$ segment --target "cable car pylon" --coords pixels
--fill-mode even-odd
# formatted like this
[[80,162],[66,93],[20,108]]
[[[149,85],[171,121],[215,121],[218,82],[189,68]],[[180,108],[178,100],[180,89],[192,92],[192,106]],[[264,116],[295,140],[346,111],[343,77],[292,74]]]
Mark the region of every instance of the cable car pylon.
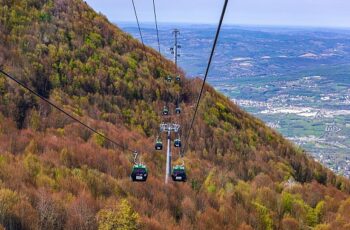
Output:
[[180,55],[178,53],[178,49],[182,48],[180,47],[182,46],[178,45],[178,36],[180,33],[181,32],[177,29],[174,29],[173,31],[174,39],[175,37],[174,42],[174,46],[170,48],[170,50],[174,57],[174,62],[177,69],[177,60],[179,56],[180,58]]
[[165,132],[167,135],[167,146],[166,165],[165,178],[165,182],[167,185],[170,176],[171,174],[171,164],[172,160],[171,143],[171,136],[172,132],[178,133],[180,128],[180,125],[175,123],[161,123],[160,126],[160,130],[161,132]]

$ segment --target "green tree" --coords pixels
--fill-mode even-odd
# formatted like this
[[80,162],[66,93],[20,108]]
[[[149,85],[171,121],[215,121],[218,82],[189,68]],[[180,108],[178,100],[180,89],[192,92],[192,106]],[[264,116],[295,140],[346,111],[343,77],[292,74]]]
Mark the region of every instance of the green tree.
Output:
[[126,199],[123,199],[118,206],[111,209],[102,209],[98,214],[98,225],[99,225],[98,229],[101,230],[134,230],[138,229],[138,222],[139,216],[131,207]]
[[[96,134],[93,135],[95,143],[100,146],[102,147],[105,146],[106,142],[106,140],[103,136]],[[102,133],[101,130],[100,132]]]
[[37,156],[33,155],[34,154],[29,153],[25,158],[23,162],[24,166],[25,169],[28,174],[30,180],[35,180],[39,173],[40,173],[41,169],[41,165],[40,161]]
[[293,202],[293,198],[291,194],[287,192],[283,192],[281,197],[281,201],[282,211],[284,213],[286,213],[290,214],[292,210]]
[[260,226],[259,230],[260,229],[271,230],[273,229],[273,221],[271,217],[269,209],[262,205],[256,202],[254,202],[255,207],[259,214]]

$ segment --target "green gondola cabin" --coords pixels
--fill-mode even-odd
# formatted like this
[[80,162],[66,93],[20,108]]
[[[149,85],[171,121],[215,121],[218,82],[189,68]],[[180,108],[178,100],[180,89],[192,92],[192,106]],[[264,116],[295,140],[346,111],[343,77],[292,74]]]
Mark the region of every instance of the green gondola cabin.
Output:
[[171,76],[168,76],[165,78],[166,82],[171,83],[173,79]]
[[187,178],[186,171],[185,172],[185,167],[181,165],[177,165],[172,168],[172,176],[171,174],[173,181],[178,182],[186,182]]
[[147,181],[148,174],[148,170],[146,166],[142,164],[135,164],[132,169],[131,178],[133,182],[143,182]]
[[161,140],[158,139],[156,142],[155,147],[156,150],[162,150],[163,149],[163,145]]
[[179,148],[182,146],[181,141],[180,139],[175,139],[174,142],[174,147]]
[[166,116],[167,115],[169,115],[169,108],[168,110],[167,106],[164,106],[162,114]]

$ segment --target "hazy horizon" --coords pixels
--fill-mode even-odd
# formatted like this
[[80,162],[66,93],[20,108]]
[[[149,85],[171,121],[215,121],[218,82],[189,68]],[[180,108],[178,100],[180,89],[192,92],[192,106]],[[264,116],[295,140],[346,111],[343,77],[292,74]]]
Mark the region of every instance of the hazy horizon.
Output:
[[[303,27],[338,28],[350,28],[350,1],[336,0],[320,0],[316,2],[311,0],[287,0],[283,1],[277,0],[247,0],[245,1],[230,1],[228,5],[227,12],[224,20],[224,24],[231,25],[245,25]],[[216,24],[220,16],[223,1],[218,2],[210,0],[195,0],[191,1],[183,0],[172,1],[156,0],[157,15],[159,23],[177,23],[200,24]],[[95,10],[107,16],[111,22],[130,22],[135,21],[131,0],[87,0],[86,2]],[[154,21],[153,8],[152,1],[135,0],[136,9],[141,23],[150,23]]]
[[[232,23],[232,24],[227,23],[223,25],[223,29],[225,27],[239,27],[268,28],[279,28],[281,29],[286,28],[286,29],[290,28],[303,29],[303,28],[308,29],[330,29],[349,30],[350,32],[350,26],[348,27],[334,26],[325,26],[299,25],[295,25],[273,24],[236,24]],[[209,26],[215,26],[218,24],[214,23],[210,23],[188,22],[158,22],[158,25],[165,25],[169,26],[176,25],[186,25],[191,26],[189,25]],[[117,24],[121,24],[128,25],[137,26],[136,21],[111,21],[112,23]],[[154,22],[150,21],[146,21],[144,22],[140,22],[141,28],[143,24],[151,27],[155,25]]]

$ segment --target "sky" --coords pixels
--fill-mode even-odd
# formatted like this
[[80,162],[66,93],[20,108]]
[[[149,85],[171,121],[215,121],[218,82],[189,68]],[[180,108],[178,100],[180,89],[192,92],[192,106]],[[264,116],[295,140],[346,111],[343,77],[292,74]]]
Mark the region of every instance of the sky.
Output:
[[[240,0],[230,0],[225,18],[225,24],[242,25],[299,26],[326,27],[337,27],[350,28],[350,0]],[[223,0],[155,0],[157,9],[158,19],[160,23],[168,23],[217,24],[223,4]],[[107,16],[109,20],[116,23],[121,22],[135,22],[135,18],[132,6],[131,0],[85,0],[89,5],[97,11]],[[154,22],[152,0],[134,0],[137,9],[140,22]]]

